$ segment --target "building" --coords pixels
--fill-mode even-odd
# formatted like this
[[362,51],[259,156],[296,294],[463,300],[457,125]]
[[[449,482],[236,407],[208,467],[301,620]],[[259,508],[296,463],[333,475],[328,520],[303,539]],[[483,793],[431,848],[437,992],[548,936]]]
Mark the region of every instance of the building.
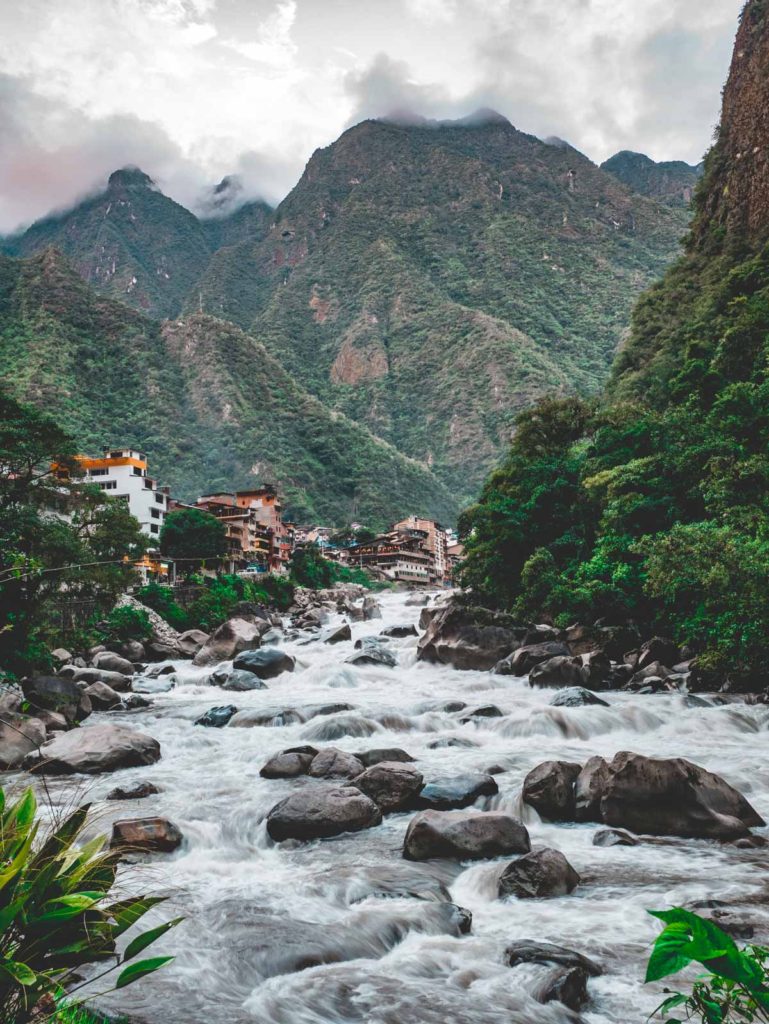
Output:
[[446,529],[434,520],[426,519],[415,516],[411,516],[393,525],[393,531],[417,531],[425,534],[424,548],[430,553],[432,560],[432,582],[443,583],[448,576],[447,537]]
[[169,489],[159,487],[156,481],[148,475],[148,462],[145,454],[130,448],[118,449],[104,449],[102,457],[77,456],[77,460],[83,472],[83,482],[95,485],[111,497],[125,500],[131,513],[139,522],[143,531],[157,544],[159,536],[169,505]]
[[464,556],[464,546],[458,542],[453,543],[449,543],[447,549],[448,576],[451,581],[456,581],[456,574]]
[[247,510],[253,514],[255,522],[260,524],[271,532],[272,542],[270,557],[270,570],[277,572],[287,572],[294,548],[294,526],[283,521],[282,512],[282,503],[274,486],[269,484],[261,487],[247,490],[237,491],[234,496],[235,504],[240,508]]
[[346,548],[346,560],[349,565],[378,570],[388,579],[395,582],[414,583],[428,585],[434,582],[432,570],[433,564],[432,555],[425,549],[426,533],[418,530],[398,531],[393,530],[370,541]]

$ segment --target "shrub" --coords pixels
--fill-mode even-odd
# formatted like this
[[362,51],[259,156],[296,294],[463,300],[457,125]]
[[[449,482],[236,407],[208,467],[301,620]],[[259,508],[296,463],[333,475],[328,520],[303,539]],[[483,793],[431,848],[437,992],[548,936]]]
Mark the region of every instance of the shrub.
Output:
[[701,964],[708,972],[693,983],[691,993],[675,992],[670,994],[654,1013],[665,1016],[667,1024],[683,1024],[679,1017],[666,1015],[679,1007],[685,1011],[687,1020],[697,1020],[707,1024],[736,1024],[746,1022],[769,1022],[769,950],[760,946],[750,945],[740,950],[732,938],[712,922],[684,909],[673,908],[667,911],[648,911],[665,923],[665,927],[657,938],[647,966],[646,982],[653,982],[680,971],[693,962]]
[[152,628],[148,614],[142,610],[129,605],[123,605],[113,609],[106,618],[99,625],[98,630],[104,639],[112,641],[122,641],[133,640],[144,641],[152,635]]
[[171,626],[181,632],[191,628],[188,614],[183,607],[175,601],[172,590],[168,587],[160,585],[151,581],[137,592],[136,597],[141,603],[155,611]]
[[182,919],[174,919],[135,936],[120,954],[116,950],[116,940],[163,898],[144,896],[114,901],[109,897],[115,881],[118,857],[114,851],[104,851],[104,837],[96,837],[81,847],[75,845],[87,820],[88,804],[76,810],[39,842],[40,823],[33,791],[29,788],[17,801],[7,806],[0,789],[0,1024],[23,1024],[31,1019],[41,1000],[61,1005],[66,996],[69,1010],[81,1004],[71,998],[79,986],[78,971],[84,965],[102,961],[99,979],[122,967],[114,982],[115,989],[123,987],[159,969],[173,958],[167,956],[138,960],[134,958]]

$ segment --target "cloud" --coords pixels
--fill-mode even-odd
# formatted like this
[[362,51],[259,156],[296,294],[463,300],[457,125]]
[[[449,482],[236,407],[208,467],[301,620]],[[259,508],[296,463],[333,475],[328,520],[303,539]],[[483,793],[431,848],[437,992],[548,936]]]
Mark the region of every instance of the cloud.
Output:
[[242,180],[242,196],[279,200],[295,182],[313,149],[331,143],[345,127],[364,118],[410,113],[430,118],[462,117],[478,107],[493,107],[523,130],[542,136],[558,135],[599,161],[621,148],[641,149],[656,159],[698,160],[710,140],[742,0],[439,0],[366,0],[366,4],[337,0],[24,0],[24,4],[0,4],[0,199],[0,233],[67,203],[102,183],[112,169],[126,163],[140,164],[177,200],[194,206],[204,188],[232,173]]

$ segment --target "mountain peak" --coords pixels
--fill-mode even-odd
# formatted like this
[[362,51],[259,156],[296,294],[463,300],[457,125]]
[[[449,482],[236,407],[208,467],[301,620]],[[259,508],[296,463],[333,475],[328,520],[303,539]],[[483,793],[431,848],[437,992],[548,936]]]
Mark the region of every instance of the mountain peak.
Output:
[[464,117],[448,123],[452,124],[468,126],[490,126],[495,125],[500,126],[513,127],[511,122],[503,115],[491,108],[487,107],[481,107]]
[[108,188],[113,189],[119,187],[129,187],[156,188],[155,183],[152,178],[136,166],[127,166],[113,172],[108,179]]

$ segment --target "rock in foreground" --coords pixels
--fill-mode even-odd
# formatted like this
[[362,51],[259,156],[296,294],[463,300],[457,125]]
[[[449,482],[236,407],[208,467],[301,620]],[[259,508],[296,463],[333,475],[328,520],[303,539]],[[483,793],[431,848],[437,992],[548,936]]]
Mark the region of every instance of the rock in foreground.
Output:
[[32,771],[48,774],[95,774],[125,768],[149,765],[160,759],[160,744],[152,737],[120,725],[96,725],[59,734],[25,758],[24,767]]
[[173,852],[183,843],[183,835],[177,826],[168,820],[160,817],[118,820],[114,823],[110,846],[125,853]]
[[561,896],[571,893],[580,881],[579,876],[561,852],[549,847],[531,852],[509,864],[499,878],[498,891],[500,898],[514,896],[518,898],[539,898]]
[[415,816],[410,823],[404,840],[403,857],[410,860],[424,860],[433,858],[482,859],[511,854],[527,854],[531,849],[528,832],[522,823],[509,815],[493,812],[465,811],[440,811],[426,810]]
[[380,809],[369,797],[352,787],[342,788],[319,786],[309,786],[293,794],[273,807],[267,817],[267,832],[274,841],[282,841],[288,839],[309,840],[334,836],[346,832],[355,832],[381,824],[382,816]]

